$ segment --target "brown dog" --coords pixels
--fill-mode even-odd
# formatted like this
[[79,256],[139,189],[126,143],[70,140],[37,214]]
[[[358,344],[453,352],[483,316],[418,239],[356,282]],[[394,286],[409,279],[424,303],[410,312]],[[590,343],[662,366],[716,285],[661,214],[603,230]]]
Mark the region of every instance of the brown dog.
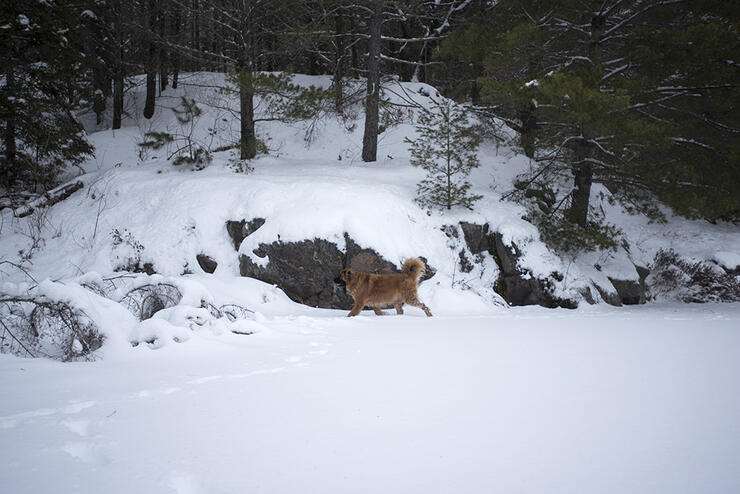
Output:
[[377,315],[381,315],[381,306],[393,305],[399,315],[404,313],[402,307],[405,303],[422,309],[429,318],[433,315],[427,306],[418,299],[417,292],[417,287],[419,279],[423,274],[426,268],[424,262],[417,258],[411,258],[404,262],[401,273],[393,274],[375,274],[358,271],[351,269],[343,269],[340,274],[340,279],[346,283],[347,288],[354,299],[355,303],[347,317],[356,316],[366,305],[371,306]]

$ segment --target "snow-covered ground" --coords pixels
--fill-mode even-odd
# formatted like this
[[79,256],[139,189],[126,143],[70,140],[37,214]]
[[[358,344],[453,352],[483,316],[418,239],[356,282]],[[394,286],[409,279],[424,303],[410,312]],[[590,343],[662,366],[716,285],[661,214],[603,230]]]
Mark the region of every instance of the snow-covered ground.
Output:
[[142,345],[124,355],[91,363],[67,363],[0,356],[0,486],[7,493],[296,493],[498,493],[727,493],[740,491],[740,353],[740,305],[654,305],[616,309],[604,305],[575,311],[519,308],[486,314],[427,317],[412,308],[403,316],[362,315],[348,320],[343,312],[296,307],[293,313],[262,318],[262,330],[252,336],[200,332],[187,342],[153,351]]
[[[672,218],[660,226],[596,199],[593,204],[624,231],[631,250],[591,254],[571,263],[548,250],[518,204],[499,200],[528,161],[506,146],[482,144],[472,192],[484,196],[474,211],[426,212],[412,200],[423,172],[410,166],[404,137],[413,136],[412,109],[381,135],[377,164],[361,162],[362,114],[296,124],[259,123],[258,134],[270,152],[253,161],[251,174],[234,172],[231,151],[216,152],[207,169],[174,168],[164,151],[139,151],[146,131],[177,131],[172,108],[187,94],[206,109],[193,136],[214,148],[234,141],[237,126],[210,84],[223,84],[221,75],[183,75],[181,89],[164,92],[153,120],[130,118],[122,130],[91,133],[97,156],[84,164],[83,188],[64,201],[20,219],[9,208],[0,212],[0,289],[7,294],[32,292],[81,307],[107,338],[91,362],[65,363],[0,355],[0,491],[12,493],[74,492],[217,493],[491,492],[740,493],[740,304],[657,304],[617,309],[601,303],[572,310],[504,307],[492,288],[499,269],[487,252],[469,274],[458,271],[458,249],[440,228],[461,221],[485,223],[524,250],[522,260],[534,274],[564,273],[558,290],[571,295],[589,284],[609,285],[608,277],[636,279],[634,264],[647,266],[661,246],[733,269],[740,261],[740,227]],[[438,273],[419,287],[419,295],[436,316],[428,319],[415,307],[398,316],[345,318],[347,312],[309,308],[292,302],[278,288],[239,276],[238,253],[263,261],[252,252],[259,243],[324,238],[344,246],[344,233],[398,265],[409,256],[424,255]],[[140,322],[118,302],[129,288],[149,282],[172,283],[184,293],[181,303]],[[225,221],[266,217],[265,224],[246,239],[237,253],[225,229]],[[422,83],[391,86],[387,97],[427,103],[436,91]],[[136,260],[152,263],[159,275],[103,281],[121,275],[113,269]],[[238,304],[254,312],[237,322],[213,316],[203,305]],[[194,258],[203,252],[219,262],[214,275],[203,274]],[[127,104],[132,116],[143,103],[141,90],[131,90]],[[326,86],[329,78],[301,76],[296,80]],[[107,298],[83,286],[108,286]]]

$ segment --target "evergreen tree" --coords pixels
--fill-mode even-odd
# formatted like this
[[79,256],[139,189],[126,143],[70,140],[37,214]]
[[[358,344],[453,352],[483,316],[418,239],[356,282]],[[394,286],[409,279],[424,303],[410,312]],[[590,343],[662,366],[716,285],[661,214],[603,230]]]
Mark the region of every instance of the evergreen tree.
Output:
[[481,141],[475,126],[469,124],[466,112],[450,100],[436,102],[431,110],[420,115],[416,129],[419,137],[415,140],[405,139],[411,146],[411,164],[423,168],[428,174],[417,186],[418,202],[424,206],[435,206],[450,209],[454,206],[461,206],[470,209],[482,196],[469,193],[471,185],[467,180],[470,171],[480,165],[475,152]]
[[[595,224],[588,207],[592,183],[599,182],[627,207],[661,218],[655,199],[662,200],[683,215],[711,217],[738,215],[740,200],[734,191],[740,182],[737,151],[740,127],[733,108],[738,102],[738,69],[734,59],[738,49],[738,8],[724,2],[681,2],[666,0],[599,1],[573,2],[569,0],[501,0],[486,21],[455,35],[446,49],[448,56],[461,55],[482,64],[482,96],[489,109],[519,133],[521,147],[533,160],[533,171],[517,183],[522,197],[530,190],[550,188],[555,194],[550,223],[561,223],[561,219],[585,229]],[[477,48],[463,49],[462,40],[473,41]]]
[[187,164],[193,165],[194,169],[201,170],[211,162],[212,158],[209,146],[196,138],[195,132],[198,121],[202,115],[202,111],[195,101],[181,96],[181,108],[171,108],[180,126],[179,132],[172,133],[168,132],[146,132],[144,141],[138,144],[141,148],[158,150],[164,147],[168,148],[168,160],[173,159],[172,163],[176,166]]
[[0,161],[0,184],[9,188],[19,185],[32,185],[43,190],[53,186],[59,172],[67,166],[79,164],[94,149],[85,139],[82,127],[74,115],[83,97],[89,97],[90,84],[83,77],[86,73],[79,36],[83,31],[79,25],[80,16],[71,2],[63,0],[52,2],[33,0],[25,2],[4,2],[0,15],[0,42],[3,52],[0,62],[1,85],[0,94],[0,119],[2,123],[2,157]]

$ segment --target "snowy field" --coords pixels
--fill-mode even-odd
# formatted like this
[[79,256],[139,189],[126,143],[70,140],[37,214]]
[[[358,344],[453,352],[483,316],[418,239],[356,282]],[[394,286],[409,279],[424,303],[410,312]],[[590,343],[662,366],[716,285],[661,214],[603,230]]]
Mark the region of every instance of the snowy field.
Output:
[[603,305],[572,311],[535,308],[500,309],[471,316],[441,315],[430,319],[414,308],[402,316],[377,317],[368,312],[351,320],[339,311],[302,308],[261,318],[261,330],[252,336],[198,332],[189,341],[152,350],[143,346],[93,363],[65,363],[0,355],[0,484],[6,493],[299,493],[451,493],[725,493],[740,492],[740,304],[704,305],[654,305],[616,309]]

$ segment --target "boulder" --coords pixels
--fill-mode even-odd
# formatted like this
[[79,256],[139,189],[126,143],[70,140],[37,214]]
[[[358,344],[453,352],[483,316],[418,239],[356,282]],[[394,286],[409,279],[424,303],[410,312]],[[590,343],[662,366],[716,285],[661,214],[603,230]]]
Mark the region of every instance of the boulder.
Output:
[[530,271],[519,266],[519,260],[522,254],[515,242],[510,245],[504,244],[501,233],[495,232],[490,237],[493,241],[496,259],[501,271],[501,278],[494,289],[511,305],[539,305],[550,308],[560,307],[567,308],[577,308],[577,301],[556,297],[553,293],[553,280],[562,280],[562,275],[554,272],[547,278],[536,278]]
[[322,239],[317,238],[296,242],[286,242],[278,241],[268,244],[261,244],[254,252],[257,256],[270,259],[264,268],[254,263],[250,257],[245,255],[240,255],[240,275],[251,277],[279,286],[293,301],[314,307],[350,309],[352,305],[352,298],[343,287],[334,281],[343,267],[343,254],[334,243]]
[[426,257],[422,256],[417,257],[422,260],[426,266],[426,269],[419,281],[420,283],[425,281],[433,277],[437,273],[437,269],[430,265]]
[[619,307],[623,306],[621,298],[618,292],[607,291],[597,284],[594,283],[593,287],[594,286],[598,292],[601,297],[603,301],[610,305]]
[[254,218],[248,221],[244,219],[238,221],[230,220],[226,222],[226,226],[227,232],[233,243],[236,250],[238,251],[241,244],[244,239],[262,226],[265,222],[265,218]]
[[596,302],[589,288],[586,287],[581,289],[580,288],[579,292],[586,302],[591,305],[594,305]]
[[634,266],[638,274],[639,278],[640,285],[644,294],[646,299],[648,298],[648,289],[646,281],[647,277],[650,275],[650,271],[648,268],[637,265]]
[[[254,262],[249,256],[240,255],[240,274],[279,286],[292,300],[307,305],[324,308],[349,309],[353,306],[353,300],[343,284],[335,282],[341,270],[346,267],[362,271],[379,274],[398,273],[398,269],[394,264],[385,259],[372,249],[359,246],[349,235],[345,234],[346,252],[342,252],[333,242],[318,238],[296,242],[288,242],[276,241],[269,244],[261,244],[253,253],[259,257],[268,258],[268,263],[263,267]],[[427,266],[427,272],[422,280],[433,276],[436,271],[433,267]],[[421,258],[425,263],[427,259]]]
[[489,224],[480,225],[464,222],[459,222],[463,235],[464,239],[469,251],[473,254],[477,254],[486,251],[490,251],[492,248],[489,235]]
[[[366,272],[377,274],[387,274],[400,272],[397,266],[381,256],[373,249],[360,247],[349,235],[345,233],[346,250],[344,267]],[[436,269],[428,263],[427,259],[422,256],[417,256],[425,263],[426,267],[425,272],[420,279],[420,283],[436,275]]]
[[622,304],[627,305],[644,304],[646,300],[644,283],[643,281],[627,280],[622,280],[609,278],[609,280],[616,290]]
[[398,273],[398,270],[394,264],[384,259],[373,249],[360,247],[349,235],[345,233],[346,253],[346,258],[345,267],[360,271],[378,274]]
[[[500,295],[511,305],[540,305],[546,307],[558,307],[575,308],[578,304],[577,300],[563,299],[553,296],[554,282],[562,280],[562,275],[556,272],[551,273],[547,278],[537,278],[528,270],[518,265],[522,254],[515,242],[510,245],[504,244],[501,233],[491,231],[487,223],[482,225],[466,222],[460,222],[459,227],[467,250],[476,258],[480,258],[483,252],[487,252],[493,256],[500,270],[500,275],[493,288]],[[473,269],[469,259],[463,249],[459,254],[459,263],[461,271],[468,272]],[[449,225],[442,228],[449,239],[459,239],[458,228]],[[589,292],[587,299],[593,300]]]
[[208,273],[212,273],[217,269],[218,263],[214,259],[209,256],[205,254],[201,253],[201,254],[196,255],[196,259],[199,265],[204,272]]
[[473,264],[467,256],[465,252],[465,249],[461,249],[458,255],[459,259],[458,263],[460,268],[460,271],[464,273],[470,273],[473,269]]

